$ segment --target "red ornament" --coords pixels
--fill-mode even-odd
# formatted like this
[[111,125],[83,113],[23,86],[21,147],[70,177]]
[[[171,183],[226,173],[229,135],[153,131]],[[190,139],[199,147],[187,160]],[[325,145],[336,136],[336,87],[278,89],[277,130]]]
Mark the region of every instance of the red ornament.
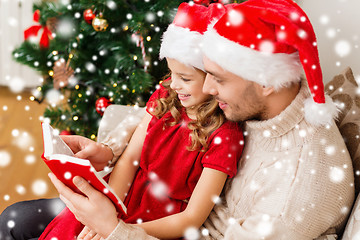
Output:
[[88,24],[92,24],[92,20],[95,18],[95,14],[94,14],[92,9],[86,9],[83,14],[84,19]]
[[96,111],[102,116],[103,115],[105,110],[108,106],[112,104],[110,100],[109,99],[105,97],[102,97],[98,99],[97,100],[95,104]]
[[59,135],[73,135],[74,133],[74,132],[66,130],[62,130],[64,131],[61,131]]

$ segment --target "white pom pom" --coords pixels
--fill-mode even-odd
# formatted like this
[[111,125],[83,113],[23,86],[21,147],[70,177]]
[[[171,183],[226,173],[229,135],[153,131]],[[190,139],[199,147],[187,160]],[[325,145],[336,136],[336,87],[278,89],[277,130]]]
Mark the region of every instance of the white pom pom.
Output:
[[313,99],[311,98],[306,99],[304,103],[305,119],[310,123],[316,126],[329,124],[330,126],[332,122],[332,119],[334,119],[338,116],[339,110],[335,104],[330,97],[326,95],[325,98],[325,103],[321,104],[315,103]]

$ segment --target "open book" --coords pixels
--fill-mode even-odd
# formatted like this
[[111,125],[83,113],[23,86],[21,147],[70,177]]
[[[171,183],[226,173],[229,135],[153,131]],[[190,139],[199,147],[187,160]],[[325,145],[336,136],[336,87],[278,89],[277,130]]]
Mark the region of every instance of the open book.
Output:
[[55,133],[53,128],[48,123],[42,123],[42,127],[44,151],[42,157],[44,161],[57,178],[74,191],[78,193],[81,193],[79,189],[73,184],[73,177],[78,176],[82,177],[88,181],[94,188],[103,193],[113,202],[118,212],[126,216],[126,207],[107,183],[104,178],[109,172],[104,171],[98,172],[95,169],[91,164],[89,160],[74,157],[74,154],[68,145]]

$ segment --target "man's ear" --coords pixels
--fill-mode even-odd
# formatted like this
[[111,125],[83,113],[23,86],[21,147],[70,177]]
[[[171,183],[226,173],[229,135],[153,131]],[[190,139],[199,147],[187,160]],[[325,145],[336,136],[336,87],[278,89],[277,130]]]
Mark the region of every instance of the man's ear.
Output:
[[262,93],[264,97],[266,97],[270,95],[276,90],[273,89],[275,88],[271,86],[265,87],[267,86],[262,86]]

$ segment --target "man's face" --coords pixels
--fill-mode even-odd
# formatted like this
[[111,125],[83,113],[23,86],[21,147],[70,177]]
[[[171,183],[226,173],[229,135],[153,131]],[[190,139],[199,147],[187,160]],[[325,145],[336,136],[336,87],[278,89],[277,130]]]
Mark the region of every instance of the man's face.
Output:
[[219,106],[223,111],[227,119],[234,121],[243,121],[255,119],[260,121],[264,115],[265,110],[265,106],[261,92],[262,87],[255,83],[244,79],[232,73],[225,70],[214,62],[205,57],[204,58],[204,64],[207,75],[204,83],[203,90],[204,93],[213,95],[219,103]]

